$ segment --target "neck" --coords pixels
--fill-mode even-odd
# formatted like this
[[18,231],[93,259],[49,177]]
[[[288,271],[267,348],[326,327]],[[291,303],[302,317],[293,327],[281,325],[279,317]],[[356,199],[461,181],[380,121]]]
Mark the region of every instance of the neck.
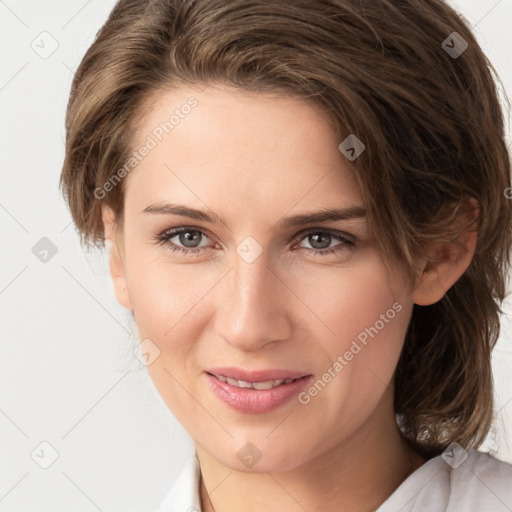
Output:
[[348,438],[324,451],[317,456],[289,471],[278,473],[251,473],[234,471],[220,463],[198,445],[196,449],[201,468],[201,504],[203,512],[212,512],[224,510],[243,510],[247,512],[256,512],[263,508],[268,512],[282,511],[299,512],[306,510],[322,510],[326,512],[358,512],[376,510],[409,475],[426,461],[413,451],[400,433],[396,424],[392,404],[383,402],[357,431]]

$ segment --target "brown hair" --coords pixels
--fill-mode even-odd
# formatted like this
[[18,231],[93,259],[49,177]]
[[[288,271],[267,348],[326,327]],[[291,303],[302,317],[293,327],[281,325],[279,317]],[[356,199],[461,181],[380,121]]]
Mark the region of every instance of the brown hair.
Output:
[[[505,297],[507,270],[510,264],[512,209],[506,193],[510,186],[510,163],[504,138],[504,123],[495,80],[500,81],[464,19],[440,0],[272,0],[119,0],[79,66],[72,87],[66,118],[66,154],[60,183],[83,243],[103,245],[102,203],[109,205],[122,220],[123,186],[114,187],[100,200],[94,194],[130,156],[137,120],[154,92],[186,84],[226,84],[252,91],[290,94],[306,99],[329,113],[341,140],[354,133],[367,147],[352,165],[363,195],[370,227],[385,261],[399,261],[414,276],[413,256],[424,252],[427,241],[452,241],[458,234],[448,232],[451,222],[467,198],[475,198],[479,205],[477,248],[469,268],[440,301],[429,306],[415,306],[395,375],[395,409],[401,430],[417,452],[431,458],[454,440],[467,449],[479,447],[490,428],[493,410],[493,390],[490,356],[500,331],[500,306]],[[468,47],[459,55],[450,54],[447,48],[464,49],[463,41]]]

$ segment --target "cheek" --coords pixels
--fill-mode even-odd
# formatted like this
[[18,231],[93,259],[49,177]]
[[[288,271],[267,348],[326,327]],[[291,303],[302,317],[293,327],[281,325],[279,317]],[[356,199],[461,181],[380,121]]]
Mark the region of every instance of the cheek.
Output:
[[[407,297],[407,289],[399,274],[390,276],[377,258],[372,258],[365,261],[364,265],[343,268],[332,272],[328,279],[319,275],[317,280],[311,280],[304,298],[318,316],[331,331],[328,337],[330,349],[349,349],[352,340],[358,340],[362,346],[369,345],[369,340],[380,338],[402,341],[405,331],[408,321],[406,310],[410,301]],[[314,282],[323,284],[320,286],[311,286]]]
[[198,365],[198,342],[204,334],[204,330],[211,318],[212,307],[208,299],[208,293],[218,280],[218,276],[201,268],[197,265],[184,265],[168,264],[163,257],[156,258],[132,251],[132,257],[127,262],[127,282],[140,340],[149,339],[158,347],[159,355],[147,368],[156,388],[169,407],[179,419],[185,420],[188,414],[197,413],[194,407],[195,402],[190,400],[190,395],[184,391],[194,389],[196,379],[203,371]]
[[390,384],[403,344],[412,311],[412,307],[405,282],[398,273],[391,275],[377,258],[360,269],[352,268],[350,272],[341,272],[338,279],[324,280],[323,293],[315,292],[317,310],[326,324],[333,332],[322,343],[330,361],[325,370],[343,377],[332,379],[334,395],[340,396],[348,392],[346,399],[360,404],[377,399],[386,386]]
[[197,403],[191,399],[190,391],[195,389],[195,381],[201,372],[197,365],[197,340],[201,337],[207,316],[205,308],[207,302],[201,300],[214,284],[213,276],[199,270],[193,265],[167,265],[161,261],[138,260],[134,256],[127,268],[127,278],[130,295],[140,339],[150,339],[159,349],[159,356],[146,368],[156,388],[169,408],[178,420],[185,424],[188,418],[199,415]]
[[[306,412],[310,406],[321,413],[326,425],[334,425],[332,437],[351,435],[372,413],[387,391],[392,389],[392,378],[400,355],[412,308],[407,300],[408,292],[399,275],[389,276],[387,271],[376,261],[374,265],[367,265],[360,270],[354,268],[332,281],[328,280],[323,288],[324,295],[316,292],[317,307],[324,321],[336,333],[323,339],[318,338],[316,348],[327,356],[322,358],[322,363],[317,365],[317,379],[301,398],[301,403],[305,404],[303,420],[311,430],[315,427],[315,420],[309,418]],[[312,359],[316,357],[317,350],[312,350]]]
[[203,270],[197,265],[189,264],[180,265],[167,263],[165,258],[155,250],[153,255],[143,249],[134,248],[126,267],[127,281],[131,302],[134,310],[138,328],[141,336],[153,335],[160,339],[170,338],[177,339],[176,334],[183,330],[183,325],[190,325],[190,318],[197,316],[196,307],[211,287],[215,284],[216,276]]

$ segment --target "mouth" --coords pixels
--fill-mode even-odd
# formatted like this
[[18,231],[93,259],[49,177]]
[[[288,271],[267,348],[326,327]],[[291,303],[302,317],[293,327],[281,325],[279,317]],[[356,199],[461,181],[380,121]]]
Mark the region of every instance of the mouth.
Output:
[[293,397],[298,395],[308,384],[314,375],[301,372],[282,370],[273,370],[249,371],[237,368],[224,368],[222,369],[210,369],[204,372],[208,386],[219,399],[230,407],[242,413],[262,414],[270,412],[290,402]]

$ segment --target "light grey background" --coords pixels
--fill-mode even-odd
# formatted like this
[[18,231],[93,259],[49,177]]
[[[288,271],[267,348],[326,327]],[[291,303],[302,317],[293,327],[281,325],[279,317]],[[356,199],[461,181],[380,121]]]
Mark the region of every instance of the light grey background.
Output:
[[[0,224],[2,228],[0,275],[1,346],[0,371],[0,512],[38,512],[151,511],[164,497],[187,457],[194,452],[192,443],[156,393],[144,367],[132,355],[137,333],[128,313],[115,301],[103,253],[84,254],[57,186],[64,153],[64,117],[72,76],[82,57],[115,3],[111,0],[36,1],[0,0],[0,104],[2,121],[0,127]],[[512,97],[512,0],[459,0],[453,3],[475,27],[476,34]],[[512,463],[512,311],[509,305],[493,360],[496,384],[497,410],[495,426],[483,449],[497,449],[499,457]],[[46,236],[58,250],[46,263],[39,260],[31,249]],[[54,449],[59,458],[47,469],[40,467],[51,462]]]

